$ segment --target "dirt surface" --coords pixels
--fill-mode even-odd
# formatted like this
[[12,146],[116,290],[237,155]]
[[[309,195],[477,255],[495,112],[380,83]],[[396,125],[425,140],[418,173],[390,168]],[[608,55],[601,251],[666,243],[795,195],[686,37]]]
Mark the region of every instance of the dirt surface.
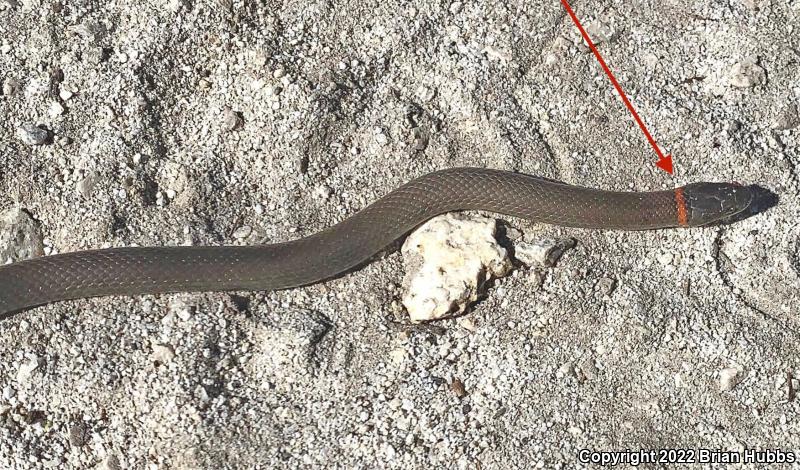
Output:
[[798,171],[800,134],[800,3],[795,0],[574,2],[575,9],[658,141],[676,158],[674,178],[658,169],[651,149],[559,3],[533,0],[504,2],[159,0],[142,2],[4,0],[0,4],[0,208],[37,234],[31,249],[0,249],[8,257],[114,246],[269,243],[306,236],[341,220],[405,181],[435,169],[472,166],[506,169],[604,189],[654,190],[697,181],[735,181],[758,185],[778,195],[778,204],[736,224],[702,229],[632,233],[563,229],[505,217],[501,224],[529,239],[574,237],[579,242],[556,266],[538,274],[521,267],[497,282],[463,318],[411,326],[399,303],[404,268],[397,250],[342,278],[305,288],[269,293],[185,294],[71,301],[35,309],[0,321],[0,468],[273,468],[305,465],[342,467],[581,468],[580,450],[699,449],[800,449],[800,347],[800,208]]

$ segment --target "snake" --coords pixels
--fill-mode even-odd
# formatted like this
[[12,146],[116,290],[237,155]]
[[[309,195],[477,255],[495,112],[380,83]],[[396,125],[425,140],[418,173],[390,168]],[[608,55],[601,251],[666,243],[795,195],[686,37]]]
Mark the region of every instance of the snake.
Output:
[[611,230],[639,230],[705,226],[723,221],[744,211],[753,200],[751,188],[735,183],[693,183],[671,190],[644,192],[608,191],[573,185],[521,173],[483,168],[450,168],[429,173],[412,180],[335,225],[309,236],[282,243],[238,246],[187,246],[123,247],[70,252],[29,259],[0,266],[0,318],[38,306],[60,301],[101,296],[128,296],[182,292],[215,291],[270,291],[304,286],[331,279],[355,269],[434,216],[453,211],[479,210],[566,227]]

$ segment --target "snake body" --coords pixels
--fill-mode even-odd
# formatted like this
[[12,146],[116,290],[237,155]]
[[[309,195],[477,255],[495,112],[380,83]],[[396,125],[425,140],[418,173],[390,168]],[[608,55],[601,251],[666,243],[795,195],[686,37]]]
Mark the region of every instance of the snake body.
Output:
[[433,216],[455,210],[485,210],[545,223],[581,228],[636,230],[705,225],[735,215],[749,206],[752,196],[748,188],[732,183],[697,183],[673,190],[652,192],[610,192],[569,185],[519,173],[475,168],[456,168],[430,173],[403,185],[339,224],[307,237],[283,243],[254,246],[202,246],[117,248],[74,252],[26,260],[0,267],[0,318],[13,312],[56,301],[107,295],[131,295],[194,291],[272,290],[306,285],[334,277],[359,265]]

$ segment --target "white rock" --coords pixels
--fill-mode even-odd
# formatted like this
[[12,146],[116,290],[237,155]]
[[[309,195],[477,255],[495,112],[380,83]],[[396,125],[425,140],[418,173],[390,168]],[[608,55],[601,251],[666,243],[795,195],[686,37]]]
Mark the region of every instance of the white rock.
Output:
[[175,353],[173,348],[169,345],[159,344],[153,344],[153,351],[151,355],[151,360],[164,364],[168,363],[175,357]]
[[20,365],[17,372],[16,379],[19,382],[26,382],[30,377],[34,370],[36,370],[43,362],[40,358],[32,354],[26,355],[26,360],[22,363]]
[[240,113],[237,112],[226,106],[223,110],[221,117],[221,125],[224,130],[230,132],[238,129],[242,127],[243,123],[243,119]]
[[59,90],[59,96],[62,100],[66,101],[70,99],[74,96],[73,92],[65,88],[63,88]]
[[776,130],[789,130],[800,127],[800,113],[796,104],[789,104],[782,110],[781,110],[773,121],[772,128]]
[[65,110],[64,106],[62,105],[57,101],[53,101],[50,106],[48,111],[49,115],[53,118],[57,117],[63,114]]
[[28,213],[17,208],[13,208],[0,213],[0,264],[10,261],[18,261],[40,256],[44,253],[43,238],[38,226]]
[[234,238],[239,239],[243,239],[249,237],[252,232],[252,227],[248,225],[244,225],[242,226],[237,228],[233,233]]
[[721,370],[719,376],[719,385],[721,391],[730,391],[737,386],[740,382],[742,378],[741,371],[736,368],[730,367]]
[[534,266],[536,265],[550,267],[554,266],[566,250],[573,248],[577,242],[570,237],[569,239],[553,240],[539,240],[532,242],[519,241],[515,245],[515,258],[529,266]]
[[765,70],[757,64],[757,58],[751,57],[734,65],[731,70],[729,77],[729,84],[734,87],[739,88],[749,88],[761,84],[765,84],[767,80],[767,75]]
[[403,284],[405,293],[402,300],[413,322],[440,319],[451,313],[462,313],[470,303],[476,301],[486,280],[507,274],[512,266],[506,250],[495,240],[496,224],[494,219],[481,216],[470,217],[462,214],[448,214],[431,219],[420,227],[407,238],[401,250],[408,269]]
[[[595,45],[606,43],[612,41],[616,35],[616,31],[613,26],[606,22],[598,20],[592,22],[587,25],[586,30]],[[589,50],[588,46],[584,43],[582,43],[582,48]]]
[[17,128],[17,135],[18,139],[27,145],[43,145],[47,142],[49,135],[48,131],[32,124],[25,124]]
[[326,185],[320,185],[315,188],[313,193],[315,198],[323,200],[327,200],[331,196],[332,192],[331,188]]

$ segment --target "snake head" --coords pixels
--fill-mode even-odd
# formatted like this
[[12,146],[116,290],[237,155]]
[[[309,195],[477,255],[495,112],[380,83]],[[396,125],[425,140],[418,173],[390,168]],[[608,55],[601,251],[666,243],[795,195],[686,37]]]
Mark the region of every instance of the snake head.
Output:
[[752,204],[753,194],[750,188],[736,183],[695,183],[682,187],[688,226],[702,226],[722,221],[744,211]]

